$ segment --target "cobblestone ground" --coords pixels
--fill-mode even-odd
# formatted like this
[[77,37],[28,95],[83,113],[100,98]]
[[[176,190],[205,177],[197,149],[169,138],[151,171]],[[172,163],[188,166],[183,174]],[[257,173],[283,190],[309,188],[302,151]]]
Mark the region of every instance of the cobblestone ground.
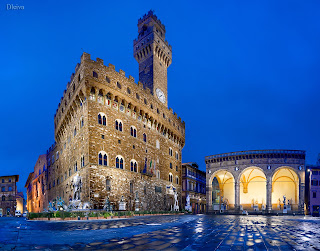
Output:
[[27,221],[22,218],[0,218],[0,250],[201,250],[320,250],[320,218],[289,216],[280,217],[274,216],[270,217],[262,216],[217,216],[195,215],[184,215],[182,216],[161,216],[139,217],[127,219],[91,221],[47,222]]

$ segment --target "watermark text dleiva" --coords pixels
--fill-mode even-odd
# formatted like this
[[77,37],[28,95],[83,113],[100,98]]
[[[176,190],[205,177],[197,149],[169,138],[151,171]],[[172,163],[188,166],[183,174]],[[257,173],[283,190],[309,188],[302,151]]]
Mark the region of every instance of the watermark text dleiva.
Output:
[[6,6],[6,10],[24,10],[24,6],[20,5],[8,4]]

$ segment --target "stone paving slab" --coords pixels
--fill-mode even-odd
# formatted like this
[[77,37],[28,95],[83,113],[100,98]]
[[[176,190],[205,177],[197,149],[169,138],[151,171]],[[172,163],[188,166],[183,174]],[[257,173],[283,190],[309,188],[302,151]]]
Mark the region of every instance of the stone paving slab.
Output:
[[196,215],[185,215],[179,216],[139,217],[113,221],[103,221],[41,222],[27,221],[21,218],[0,218],[0,250],[320,250],[320,219],[316,218],[296,216],[270,216],[234,216],[220,215],[216,216]]

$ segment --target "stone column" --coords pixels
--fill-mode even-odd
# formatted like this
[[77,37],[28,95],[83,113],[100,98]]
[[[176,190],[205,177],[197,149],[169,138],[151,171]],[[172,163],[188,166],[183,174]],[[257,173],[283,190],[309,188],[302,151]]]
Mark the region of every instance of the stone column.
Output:
[[239,211],[240,209],[240,183],[237,181],[235,181],[235,211]]
[[267,200],[266,205],[267,213],[271,213],[272,207],[272,178],[271,176],[267,176],[266,187],[266,196]]
[[207,203],[206,208],[207,210],[205,211],[209,212],[213,210],[212,205],[212,186],[207,185],[206,190],[206,205]]
[[299,181],[299,205],[298,203],[299,207],[298,208],[299,212],[304,213],[304,203],[305,187],[305,183],[302,183],[300,179]]

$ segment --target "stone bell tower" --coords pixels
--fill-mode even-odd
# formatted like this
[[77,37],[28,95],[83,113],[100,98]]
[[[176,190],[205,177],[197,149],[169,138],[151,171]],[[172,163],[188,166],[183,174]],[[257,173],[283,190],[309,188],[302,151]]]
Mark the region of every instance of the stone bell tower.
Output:
[[146,15],[139,19],[138,24],[138,38],[134,42],[134,56],[139,64],[139,81],[143,83],[144,87],[148,87],[154,95],[158,98],[161,103],[167,107],[167,69],[172,61],[172,48],[165,39],[165,27],[158,18],[154,15],[153,11],[149,11]]

